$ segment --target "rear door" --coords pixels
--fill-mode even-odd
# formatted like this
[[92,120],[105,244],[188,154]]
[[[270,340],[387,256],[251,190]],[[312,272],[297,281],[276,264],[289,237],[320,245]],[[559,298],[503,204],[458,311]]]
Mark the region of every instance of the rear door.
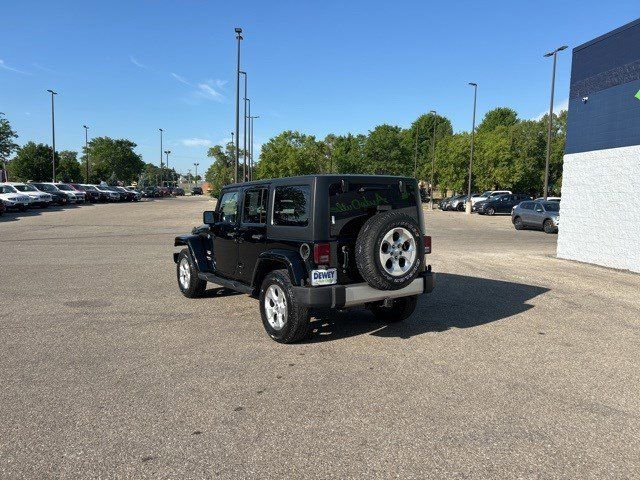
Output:
[[545,216],[544,210],[542,206],[539,202],[534,202],[534,209],[532,213],[532,220],[531,224],[537,227],[542,228]]
[[244,190],[243,195],[241,220],[237,231],[238,253],[238,268],[236,276],[240,281],[248,284],[251,282],[254,270],[258,257],[266,248],[266,226],[268,195],[268,187],[252,187]]
[[214,248],[213,255],[215,272],[230,278],[234,278],[238,261],[238,244],[236,240],[239,218],[239,189],[225,190],[217,204],[217,211],[219,214],[219,221],[212,226],[213,244]]

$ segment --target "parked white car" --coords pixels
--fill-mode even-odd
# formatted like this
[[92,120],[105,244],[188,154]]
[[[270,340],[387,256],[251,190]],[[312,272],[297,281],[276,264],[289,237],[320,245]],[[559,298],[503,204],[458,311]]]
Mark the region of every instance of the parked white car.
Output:
[[69,185],[62,183],[55,183],[54,185],[60,190],[64,193],[68,195],[70,194],[75,196],[76,203],[85,203],[86,197],[86,193],[75,189]]
[[2,201],[7,209],[18,209],[23,211],[27,209],[31,202],[30,197],[26,195],[20,193],[12,186],[4,184],[0,184],[0,201]]
[[479,195],[473,195],[471,199],[472,206],[476,203],[480,201],[484,201],[488,199],[490,197],[495,195],[506,194],[512,194],[512,191],[506,190],[496,190],[492,191],[486,191]]
[[29,196],[31,200],[31,204],[42,207],[47,207],[52,204],[53,199],[52,195],[40,191],[32,185],[28,184],[13,182],[9,182],[4,185],[8,185],[14,187],[17,191],[19,193]]
[[120,194],[117,192],[105,187],[102,185],[95,185],[95,188],[102,194],[108,195],[109,201],[114,202],[116,202],[120,200]]

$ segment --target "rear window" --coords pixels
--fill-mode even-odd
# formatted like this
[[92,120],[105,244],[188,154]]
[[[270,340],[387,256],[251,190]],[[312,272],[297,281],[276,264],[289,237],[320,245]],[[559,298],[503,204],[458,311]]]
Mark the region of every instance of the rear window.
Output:
[[275,188],[274,196],[273,217],[273,224],[284,226],[308,226],[310,203],[310,186],[282,186]]
[[416,206],[415,184],[407,184],[404,193],[399,190],[397,182],[384,184],[354,183],[349,182],[347,193],[342,191],[342,186],[338,183],[332,185],[330,191],[330,214],[337,220],[374,213],[380,207],[388,207],[395,209]]

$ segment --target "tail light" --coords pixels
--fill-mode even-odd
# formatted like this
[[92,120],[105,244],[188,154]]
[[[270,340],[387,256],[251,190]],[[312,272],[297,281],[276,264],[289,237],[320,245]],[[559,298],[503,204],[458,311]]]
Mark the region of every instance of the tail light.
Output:
[[322,264],[327,265],[330,261],[330,243],[319,243],[314,245],[314,251],[313,249],[314,259],[315,264]]
[[431,236],[425,236],[427,235],[423,236],[423,241],[425,252],[425,254],[430,254],[432,250],[432,241]]

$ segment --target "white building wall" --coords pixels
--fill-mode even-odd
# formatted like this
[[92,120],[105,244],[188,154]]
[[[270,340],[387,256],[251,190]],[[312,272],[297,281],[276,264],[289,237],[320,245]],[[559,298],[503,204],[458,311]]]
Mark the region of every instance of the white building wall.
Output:
[[597,264],[603,266],[640,272],[640,146],[633,146],[564,155],[561,212],[557,251],[557,257]]

